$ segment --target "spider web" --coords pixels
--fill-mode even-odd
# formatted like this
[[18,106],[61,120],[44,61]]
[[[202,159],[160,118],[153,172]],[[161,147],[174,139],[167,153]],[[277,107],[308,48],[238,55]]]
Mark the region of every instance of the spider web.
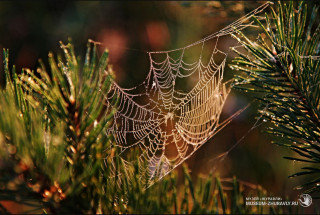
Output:
[[117,108],[112,124],[107,131],[107,135],[112,135],[115,139],[115,145],[120,150],[120,154],[127,171],[132,173],[133,161],[127,160],[125,156],[129,149],[135,147],[140,149],[140,154],[138,160],[140,174],[159,179],[163,177],[188,158],[200,147],[223,127],[231,121],[232,117],[220,123],[221,112],[230,91],[229,82],[224,82],[223,75],[228,53],[222,51],[219,47],[219,39],[226,36],[230,36],[234,31],[254,26],[250,19],[253,15],[262,20],[264,18],[256,16],[271,4],[267,2],[243,17],[219,31],[185,47],[167,51],[148,52],[150,64],[150,70],[145,80],[138,86],[125,89],[114,82],[106,96],[106,100],[109,106]]

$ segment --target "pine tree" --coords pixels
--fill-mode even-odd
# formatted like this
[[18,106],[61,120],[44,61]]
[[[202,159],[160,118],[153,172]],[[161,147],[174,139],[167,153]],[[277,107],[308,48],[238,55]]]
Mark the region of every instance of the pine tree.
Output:
[[[250,94],[254,93],[261,105],[260,112],[264,120],[270,122],[267,133],[280,137],[274,143],[288,148],[297,153],[297,157],[284,157],[291,160],[303,162],[307,165],[301,169],[303,170],[289,177],[304,175],[312,175],[314,179],[303,184],[297,188],[304,188],[305,192],[319,192],[320,172],[320,71],[320,30],[318,6],[314,6],[310,14],[308,10],[308,6],[312,2],[291,2],[278,2],[275,9],[271,8],[271,15],[266,14],[266,23],[262,23],[255,17],[255,23],[259,26],[262,32],[256,41],[250,39],[241,32],[234,36],[247,52],[236,51],[239,57],[236,58],[231,68],[242,71],[244,74],[237,77],[234,87]],[[296,9],[294,4],[298,4]]]
[[[44,63],[40,61],[40,67],[35,71],[24,69],[21,73],[17,73],[14,67],[10,72],[8,58],[8,50],[4,50],[4,68],[6,79],[6,84],[0,94],[0,213],[11,213],[6,203],[15,202],[17,207],[26,206],[24,213],[184,213],[275,213],[292,212],[291,208],[285,208],[279,207],[247,206],[244,198],[248,196],[245,184],[235,178],[226,180],[210,176],[206,179],[198,179],[197,184],[192,180],[187,168],[184,168],[184,180],[179,189],[175,172],[173,172],[148,188],[141,181],[138,177],[139,167],[135,166],[133,173],[129,175],[118,152],[113,146],[113,137],[105,134],[115,110],[104,102],[106,94],[113,81],[113,73],[111,68],[108,64],[108,50],[98,59],[96,52],[97,43],[89,41],[83,64],[80,58],[76,57],[73,46],[70,41],[67,45],[60,43],[65,56],[55,58],[53,54],[49,53],[49,66],[50,70],[46,70]],[[252,195],[258,196],[267,195],[265,190],[259,187],[251,190]],[[232,191],[228,192],[224,187],[226,183],[232,187]],[[136,157],[135,150],[127,156]],[[114,100],[115,107],[118,101]]]

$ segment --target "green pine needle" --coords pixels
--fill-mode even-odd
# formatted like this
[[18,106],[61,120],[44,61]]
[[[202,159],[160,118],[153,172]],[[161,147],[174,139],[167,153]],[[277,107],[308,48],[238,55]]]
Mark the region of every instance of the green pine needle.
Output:
[[[238,56],[233,62],[231,68],[242,71],[244,75],[241,75],[236,78],[235,88],[255,94],[261,103],[263,108],[261,112],[263,119],[272,123],[267,133],[277,136],[282,137],[283,141],[277,144],[288,147],[297,153],[300,156],[295,158],[290,157],[286,159],[316,164],[318,167],[320,163],[320,56],[320,29],[318,7],[315,6],[309,15],[306,2],[295,2],[292,1],[283,3],[278,2],[276,6],[278,10],[271,9],[271,15],[266,15],[267,19],[266,23],[262,24],[259,20],[255,18],[255,22],[259,25],[262,31],[255,43],[249,39],[241,32],[234,36],[245,49],[248,53],[241,53],[237,51]],[[310,183],[306,188],[310,192],[319,192],[320,190],[317,183]],[[319,171],[304,171],[293,175],[294,176],[309,174],[319,177]],[[298,4],[295,9],[295,3]]]

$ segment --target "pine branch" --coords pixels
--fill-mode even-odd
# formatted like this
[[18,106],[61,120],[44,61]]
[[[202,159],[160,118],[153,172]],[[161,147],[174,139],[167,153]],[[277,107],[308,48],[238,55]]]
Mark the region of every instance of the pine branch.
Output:
[[[14,72],[12,80],[10,74],[8,67],[8,51],[4,51],[5,61],[5,70],[7,82],[5,90],[0,92],[0,144],[1,162],[6,164],[0,169],[1,175],[1,185],[0,200],[6,200],[13,201],[22,205],[30,205],[30,201],[38,203],[32,206],[39,209],[43,207],[41,202],[47,190],[50,190],[54,183],[53,180],[58,178],[59,174],[67,174],[66,169],[61,164],[63,157],[64,146],[59,139],[58,135],[61,135],[61,127],[57,127],[52,133],[52,140],[44,144],[45,131],[42,125],[42,116],[38,114],[41,109],[31,109],[29,104],[26,99],[27,95],[18,84],[18,77]],[[64,195],[55,195],[58,199]],[[44,200],[43,205],[47,204]]]
[[[272,123],[267,133],[282,137],[284,141],[276,144],[288,147],[299,154],[298,158],[290,158],[288,159],[299,161],[311,162],[319,165],[320,159],[320,84],[320,61],[318,57],[320,54],[320,31],[319,18],[317,12],[319,7],[314,7],[310,15],[308,14],[307,3],[300,2],[297,9],[294,8],[294,2],[290,0],[290,3],[277,3],[278,11],[271,9],[271,15],[266,14],[266,24],[261,23],[258,19],[254,18],[256,23],[260,26],[263,33],[259,34],[257,41],[255,42],[248,38],[241,32],[234,36],[245,49],[247,50],[248,54],[242,53],[236,50],[235,51],[240,56],[235,59],[231,68],[242,71],[247,75],[238,76],[234,87],[241,90],[254,93],[264,107],[267,107],[266,111],[261,111],[263,118]],[[320,191],[316,183],[312,183],[308,192]],[[307,172],[309,173],[302,172],[294,175],[314,174],[319,176],[319,171]]]
[[[57,122],[62,121],[66,122],[66,127],[64,139],[66,143],[65,155],[70,169],[70,177],[69,185],[65,187],[65,192],[69,197],[69,201],[75,201],[76,198],[80,208],[86,208],[95,213],[99,204],[99,198],[93,198],[92,194],[99,180],[104,157],[106,157],[106,152],[103,147],[109,148],[107,145],[110,141],[110,137],[104,135],[106,125],[110,120],[113,114],[114,110],[104,106],[105,92],[107,92],[111,83],[111,71],[107,69],[108,50],[104,52],[97,64],[96,59],[96,44],[89,42],[84,65],[80,65],[79,60],[75,55],[71,43],[65,45],[61,43],[61,47],[64,52],[65,61],[60,57],[58,57],[58,63],[54,60],[53,54],[49,53],[49,60],[52,78],[48,76],[44,66],[43,66],[36,71],[41,75],[39,79],[33,71],[28,70],[19,77],[21,81],[20,83],[24,90],[28,92],[31,96],[28,101],[36,106],[39,105],[46,110],[43,114],[46,116],[48,129],[54,129]],[[79,199],[78,193],[82,194],[82,199]],[[83,195],[83,193],[88,193],[89,196]],[[92,198],[93,202],[87,201]],[[63,204],[69,204],[68,201]]]
[[[76,58],[71,44],[65,45],[61,44],[65,54],[65,61],[58,57],[58,64],[50,53],[49,59],[52,78],[48,75],[42,62],[37,74],[26,68],[19,77],[14,73],[11,81],[8,67],[7,52],[5,52],[5,63],[7,82],[7,88],[3,93],[2,110],[9,110],[8,106],[12,104],[15,97],[16,110],[12,107],[10,113],[1,112],[2,119],[2,131],[10,138],[13,145],[17,150],[17,157],[22,160],[26,157],[31,160],[32,166],[28,165],[27,178],[38,172],[45,180],[40,183],[41,189],[37,189],[42,202],[53,212],[57,212],[66,205],[77,199],[78,208],[80,213],[90,211],[95,213],[99,204],[99,198],[93,198],[92,194],[101,181],[101,169],[104,165],[103,160],[107,152],[103,147],[107,147],[111,137],[104,135],[106,125],[110,120],[114,110],[104,106],[105,95],[111,83],[111,76],[106,68],[108,52],[104,53],[97,65],[96,58],[96,44],[89,43],[84,65],[79,65],[79,59]],[[18,112],[22,119],[15,120]],[[59,146],[55,143],[58,139],[62,142]],[[39,182],[38,178],[34,178],[35,183]],[[30,184],[32,188],[39,184]],[[33,146],[33,151],[27,148]],[[103,195],[102,191],[98,196]]]

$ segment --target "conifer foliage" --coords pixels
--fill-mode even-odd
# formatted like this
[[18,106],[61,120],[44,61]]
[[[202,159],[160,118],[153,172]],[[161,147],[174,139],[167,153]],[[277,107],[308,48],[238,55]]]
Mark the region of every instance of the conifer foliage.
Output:
[[[1,142],[1,152],[5,158],[2,162],[10,162],[3,165],[12,170],[10,177],[6,168],[2,170],[4,176],[1,181],[8,192],[1,192],[0,199],[8,200],[21,201],[25,204],[30,201],[30,197],[34,197],[34,202],[40,199],[43,203],[42,207],[52,212],[68,212],[68,207],[72,207],[72,212],[93,212],[99,209],[99,202],[103,195],[102,190],[96,188],[102,183],[101,168],[104,164],[103,160],[106,156],[105,148],[110,142],[110,137],[102,134],[114,110],[105,109],[103,101],[105,95],[101,92],[106,92],[111,83],[112,76],[106,71],[108,52],[104,52],[98,63],[96,57],[96,46],[89,42],[84,64],[79,66],[79,61],[74,54],[72,44],[62,45],[65,60],[58,56],[58,62],[54,59],[53,54],[49,54],[50,71],[46,71],[43,62],[36,72],[24,68],[22,74],[17,75],[14,70],[11,77],[8,67],[8,51],[4,51],[6,82],[6,88],[1,93],[0,112]],[[27,191],[22,191],[16,187],[20,187]]]
[[255,21],[262,31],[257,40],[253,41],[240,32],[235,36],[247,52],[234,50],[239,54],[230,68],[241,71],[245,74],[237,77],[234,87],[245,91],[250,94],[254,93],[261,105],[260,111],[265,121],[271,122],[267,132],[278,137],[274,143],[287,147],[297,153],[295,157],[285,157],[290,160],[304,162],[306,165],[301,172],[292,175],[291,177],[303,175],[312,175],[314,179],[297,188],[305,188],[305,192],[319,192],[320,172],[320,56],[320,30],[318,6],[314,6],[310,13],[308,9],[310,2],[306,1],[297,2],[291,1],[274,4],[276,9],[271,8],[271,15],[266,15],[267,23],[262,23],[255,17]]

